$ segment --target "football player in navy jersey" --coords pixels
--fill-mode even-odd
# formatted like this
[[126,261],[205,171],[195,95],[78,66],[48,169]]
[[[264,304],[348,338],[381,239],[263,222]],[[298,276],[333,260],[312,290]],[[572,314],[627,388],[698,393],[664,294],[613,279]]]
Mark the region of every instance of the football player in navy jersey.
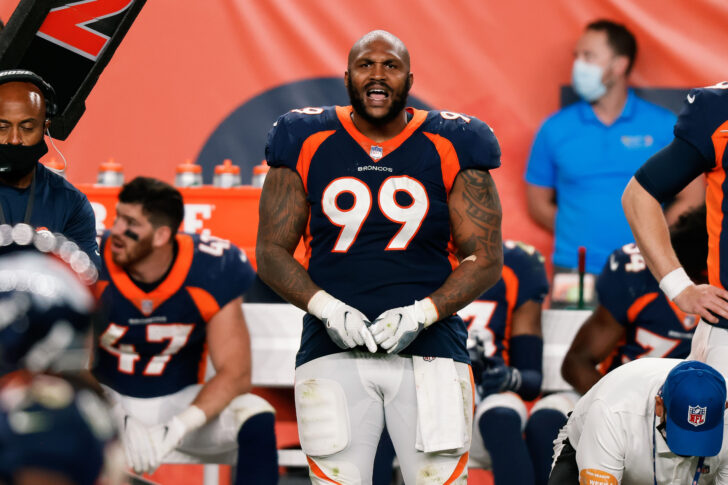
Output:
[[[307,455],[313,483],[370,483],[375,452],[385,422],[407,484],[421,482],[425,476],[442,483],[465,483],[472,424],[473,389],[466,345],[467,329],[457,312],[498,281],[502,266],[501,211],[497,192],[489,171],[500,165],[500,149],[491,128],[476,118],[446,111],[422,111],[404,107],[413,81],[408,51],[402,41],[386,31],[372,31],[357,41],[350,51],[344,78],[353,106],[295,109],[280,117],[269,134],[265,155],[271,168],[262,191],[256,252],[260,277],[285,299],[308,312],[304,319],[302,339],[296,362],[295,401],[302,449]],[[302,238],[307,250],[303,264],[293,259],[293,251]]]
[[[661,289],[683,312],[701,316],[692,341],[690,358],[708,363],[728,376],[728,292],[725,288],[728,283],[728,253],[726,243],[728,235],[725,203],[728,130],[728,81],[711,86],[691,90],[675,125],[673,142],[649,159],[635,174],[628,184],[623,195],[622,204],[638,245],[648,267],[658,281]],[[706,174],[707,185],[706,192],[707,228],[709,241],[708,262],[708,284],[695,284],[681,264],[671,244],[661,204],[702,173]]]
[[[660,289],[658,283],[647,268],[643,257],[635,244],[629,244],[611,254],[597,281],[597,289],[599,296],[599,305],[577,333],[563,361],[562,370],[563,377],[581,394],[585,393],[607,372],[626,362],[643,357],[686,358],[690,351],[690,344],[700,316],[683,313]],[[705,205],[684,213],[671,228],[670,232],[672,245],[681,263],[693,281],[707,282],[707,266],[708,242]]]
[[[139,177],[124,185],[120,192],[116,218],[110,231],[102,237],[102,265],[97,292],[106,314],[96,336],[97,349],[93,371],[114,404],[129,466],[139,473],[152,471],[162,462],[192,462],[226,463],[237,459],[238,471],[236,483],[277,483],[277,455],[275,443],[273,409],[264,399],[249,393],[251,386],[250,342],[242,311],[242,295],[254,277],[254,272],[243,253],[228,241],[208,236],[176,233],[183,217],[183,201],[179,191],[165,183],[151,178]],[[208,353],[216,374],[205,382]]]
[[[542,256],[532,247],[519,242],[505,241],[502,278],[491,288],[458,313],[469,323],[469,336],[471,343],[471,357],[478,394],[471,459],[485,467],[492,466],[494,480],[497,485],[534,484],[538,461],[532,462],[530,429],[526,427],[528,412],[524,401],[534,400],[541,392],[543,344],[541,330],[541,317],[542,303],[549,289]],[[547,458],[546,467],[551,467]]]

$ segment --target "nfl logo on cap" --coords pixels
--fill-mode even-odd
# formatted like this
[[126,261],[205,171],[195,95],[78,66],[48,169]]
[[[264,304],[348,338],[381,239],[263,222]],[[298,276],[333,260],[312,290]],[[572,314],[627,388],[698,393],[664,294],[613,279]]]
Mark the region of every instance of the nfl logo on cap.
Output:
[[707,364],[696,361],[682,361],[669,372],[662,388],[662,395],[667,446],[676,455],[709,457],[717,455],[722,447],[723,437],[724,413],[726,405],[726,384],[721,374]]
[[707,407],[695,406],[689,406],[688,413],[688,422],[696,427],[703,425],[705,423]]

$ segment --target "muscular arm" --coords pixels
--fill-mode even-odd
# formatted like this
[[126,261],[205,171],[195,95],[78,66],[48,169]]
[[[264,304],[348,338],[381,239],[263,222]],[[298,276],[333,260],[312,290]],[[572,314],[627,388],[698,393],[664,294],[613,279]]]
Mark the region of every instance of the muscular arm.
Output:
[[[622,203],[626,217],[630,225],[637,244],[652,274],[659,281],[666,275],[681,266],[670,241],[668,227],[659,202],[633,177],[628,184],[622,198]],[[718,319],[711,312],[728,319],[728,291],[709,285],[695,285],[687,288],[674,298],[674,301],[683,312],[698,314],[707,322],[716,323]]]
[[[452,233],[461,263],[450,275],[441,287],[430,295],[440,318],[454,313],[473,300],[498,281],[501,275],[503,261],[501,231],[501,208],[496,188],[491,176],[487,171],[468,169],[463,171],[456,177],[448,202]],[[462,261],[472,256],[470,260]]]
[[540,225],[551,232],[553,232],[555,219],[557,208],[554,189],[550,187],[545,187],[531,184],[527,184],[526,190],[528,209],[530,216]]
[[234,397],[250,391],[251,387],[251,359],[250,338],[242,311],[242,298],[240,297],[229,302],[207,322],[207,343],[209,354],[216,371],[215,376],[205,383],[192,404],[200,408],[205,414],[208,420],[215,416],[227,406]]
[[564,379],[580,393],[585,394],[602,376],[596,367],[602,361],[609,356],[625,333],[624,327],[618,323],[605,307],[599,305],[581,327],[574,339],[562,363],[561,372]]
[[298,174],[287,168],[279,167],[270,169],[266,177],[260,200],[259,213],[259,225],[256,246],[256,255],[259,277],[285,299],[303,310],[307,310],[307,304],[311,298],[320,288],[313,283],[305,269],[294,259],[293,254],[305,230],[309,214],[309,206],[301,179]]

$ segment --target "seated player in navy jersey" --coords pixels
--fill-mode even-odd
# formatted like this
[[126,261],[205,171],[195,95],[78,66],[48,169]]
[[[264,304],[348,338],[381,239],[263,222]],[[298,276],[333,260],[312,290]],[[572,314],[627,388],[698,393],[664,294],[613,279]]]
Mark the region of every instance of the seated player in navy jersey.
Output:
[[[496,188],[489,171],[500,166],[500,148],[491,128],[477,118],[447,111],[424,111],[405,107],[413,80],[408,50],[402,41],[387,31],[373,31],[360,38],[350,50],[344,79],[352,105],[295,109],[279,117],[269,135],[265,153],[270,168],[262,191],[256,252],[260,278],[289,302],[308,312],[304,317],[301,344],[296,360],[295,396],[299,435],[314,484],[371,483],[375,452],[385,423],[406,483],[464,483],[467,478],[468,451],[471,437],[473,392],[466,341],[468,328],[456,313],[498,281],[502,265],[501,210]],[[292,256],[300,240],[307,246],[303,265]]]
[[[89,358],[88,340],[95,311],[93,296],[87,285],[95,280],[96,271],[87,255],[63,238],[56,238],[47,231],[37,232],[27,224],[14,226],[0,225],[0,375],[0,485],[93,485],[100,480],[109,485],[120,484],[123,477],[123,452],[117,440],[110,411],[95,381],[87,379],[83,370]],[[72,267],[63,261],[74,261]]]
[[541,313],[543,300],[549,289],[542,256],[532,247],[519,242],[504,241],[504,263],[502,277],[493,287],[458,313],[468,323],[471,358],[477,391],[473,441],[471,447],[471,460],[486,468],[492,466],[495,484],[534,484],[540,455],[532,461],[527,422],[528,412],[523,400],[533,400],[540,394],[542,377],[542,354]]
[[[243,253],[228,241],[209,236],[177,233],[184,211],[181,193],[168,184],[151,178],[139,177],[122,186],[113,227],[101,238],[102,264],[97,291],[105,316],[95,338],[96,350],[93,372],[113,402],[129,466],[140,473],[153,471],[160,463],[189,462],[229,463],[238,460],[236,484],[277,484],[277,454],[275,442],[273,408],[263,399],[251,393],[251,357],[249,336],[242,311],[242,294],[256,275]],[[205,382],[208,354],[216,374]]]
[[[629,244],[611,254],[597,281],[599,305],[578,331],[562,363],[562,375],[579,393],[584,394],[607,372],[626,362],[643,357],[686,358],[690,351],[691,340],[699,319],[697,315],[684,314],[660,289],[658,283],[647,268],[644,258],[635,244]],[[705,205],[683,214],[670,229],[671,241],[679,260],[693,281],[707,282],[707,265],[708,241]]]

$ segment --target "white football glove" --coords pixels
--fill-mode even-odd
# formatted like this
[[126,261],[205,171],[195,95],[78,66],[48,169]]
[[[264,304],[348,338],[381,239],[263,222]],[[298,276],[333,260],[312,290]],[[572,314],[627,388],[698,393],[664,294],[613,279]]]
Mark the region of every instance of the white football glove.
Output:
[[128,466],[134,470],[136,474],[150,473],[158,467],[159,463],[148,426],[138,420],[130,415],[125,415],[121,423],[119,431],[121,435],[121,439]]
[[368,326],[370,322],[365,315],[356,309],[335,298],[323,290],[319,290],[308,302],[308,312],[322,320],[330,337],[336,345],[343,349],[352,348],[363,345],[372,353],[376,352],[377,346]]
[[369,329],[374,337],[375,342],[389,353],[398,353],[410,344],[424,328],[438,320],[437,310],[429,297],[425,299],[416,301],[411,305],[388,310],[377,317]]
[[165,424],[157,425],[151,428],[150,433],[155,455],[157,466],[162,463],[167,454],[179,446],[185,436],[190,432],[204,425],[207,419],[205,413],[198,407],[193,405],[171,419]]

